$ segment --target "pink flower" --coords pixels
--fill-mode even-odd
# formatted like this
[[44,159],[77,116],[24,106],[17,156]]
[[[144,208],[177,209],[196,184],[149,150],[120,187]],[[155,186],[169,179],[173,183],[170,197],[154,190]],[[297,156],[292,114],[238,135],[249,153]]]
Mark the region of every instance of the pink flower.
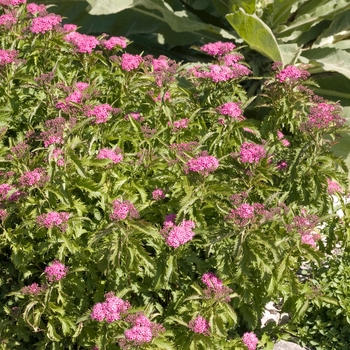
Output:
[[59,261],[58,260],[54,260],[50,266],[46,267],[44,272],[45,272],[47,280],[50,282],[54,282],[58,281],[62,279],[66,276],[67,273],[69,268],[67,267]]
[[14,50],[6,50],[0,49],[0,66],[4,66],[11,63],[16,62],[17,54],[18,56],[18,51]]
[[47,288],[45,286],[41,286],[36,283],[32,283],[31,285],[23,287],[21,290],[22,294],[38,295],[39,294]]
[[64,151],[62,149],[56,148],[55,148],[52,153],[52,157],[55,162],[56,160],[56,164],[59,166],[64,166],[65,163],[64,158]]
[[242,115],[242,111],[239,103],[232,102],[228,102],[218,107],[217,110],[220,114],[225,115],[227,115],[240,121],[244,120],[245,119]]
[[63,26],[63,30],[66,32],[72,32],[76,31],[78,27],[76,26],[78,25],[70,24],[64,24]]
[[197,317],[189,322],[189,327],[193,332],[202,334],[207,335],[211,334],[209,332],[210,325],[208,321],[204,318],[202,316],[198,315]]
[[46,16],[47,14],[46,6],[43,4],[41,4],[40,5],[33,3],[28,3],[26,7],[28,12],[34,15],[38,13],[38,14]]
[[112,202],[113,206],[113,211],[110,215],[110,219],[113,221],[117,221],[124,220],[128,218],[139,218],[139,214],[133,204],[128,201],[123,201],[123,202],[117,199]]
[[12,15],[13,14],[8,13],[0,16],[0,26],[3,26],[8,29],[12,27],[17,21],[17,18]]
[[26,0],[0,0],[0,5],[7,6],[15,6],[26,3]]
[[218,41],[219,42],[205,44],[199,48],[204,52],[210,55],[217,56],[221,56],[225,54],[230,53],[236,46],[232,43],[228,42],[224,42]]
[[188,171],[197,172],[205,176],[206,176],[213,172],[218,168],[219,164],[218,160],[214,156],[210,156],[204,155],[196,158],[192,158],[191,160],[187,162]]
[[4,222],[3,221],[8,217],[8,214],[6,210],[4,209],[0,209],[0,221]]
[[232,69],[226,66],[216,65],[218,64],[212,64],[214,65],[209,65],[209,72],[205,72],[203,73],[203,77],[209,78],[214,82],[221,82],[230,80],[236,78],[236,77]]
[[112,160],[115,165],[123,160],[123,156],[120,152],[122,151],[120,149],[112,150],[105,148],[100,150],[97,156],[97,159],[108,159]]
[[46,214],[43,214],[37,217],[37,221],[38,225],[43,226],[47,228],[59,227],[62,231],[65,231],[67,227],[66,223],[69,219],[71,215],[67,212],[59,212],[53,211]]
[[279,161],[277,164],[277,169],[279,170],[283,170],[287,168],[288,167],[288,163],[284,161]]
[[294,82],[300,80],[306,80],[310,75],[310,73],[305,70],[301,70],[298,68],[294,66],[289,65],[278,73],[277,72],[276,77],[281,83],[286,82]]
[[181,129],[187,129],[190,121],[188,118],[185,118],[180,120],[174,121],[172,124],[169,120],[168,125],[173,127],[173,131],[177,131]]
[[113,110],[113,107],[108,104],[102,104],[96,106],[87,113],[89,117],[90,116],[95,116],[95,122],[96,124],[105,123]]
[[245,142],[241,145],[240,152],[240,159],[242,163],[257,163],[261,160],[260,159],[265,157],[266,156],[266,152],[263,146],[253,143]]
[[141,326],[135,326],[130,329],[125,331],[124,334],[127,340],[135,342],[135,345],[141,345],[141,344],[150,342],[152,339],[152,332],[150,328],[149,327]]
[[239,61],[243,60],[245,58],[241,55],[236,53],[237,54],[228,54],[224,56],[219,58],[220,61],[223,61],[226,66],[232,66]]
[[136,112],[132,112],[130,113],[126,115],[125,115],[124,119],[127,120],[129,120],[129,116],[130,117],[137,121],[141,121],[139,122],[143,121],[143,117],[141,117],[140,113]]
[[91,314],[91,318],[100,322],[106,320],[109,324],[115,321],[120,320],[122,314],[126,313],[126,312],[130,307],[130,303],[121,299],[117,297],[111,292],[106,294],[105,295],[105,302],[95,304],[92,310]]
[[173,248],[178,248],[179,246],[184,244],[191,240],[195,234],[192,230],[195,226],[195,223],[191,220],[183,220],[177,227],[173,222],[169,221],[165,221],[163,227],[161,231],[161,235],[165,237],[167,245]]
[[126,53],[124,55],[123,53],[121,60],[122,58],[121,65],[123,70],[130,71],[138,68],[142,61],[143,61],[142,57],[138,55],[134,55]]
[[342,188],[338,183],[333,181],[329,179],[327,179],[327,183],[328,187],[327,190],[328,194],[332,195],[337,192],[339,193],[343,193],[344,192]]
[[93,36],[91,36],[83,34],[73,31],[68,34],[64,37],[65,40],[75,46],[76,48],[79,53],[88,53],[88,54],[92,53],[93,49],[99,44],[99,41]]
[[165,194],[163,190],[158,188],[156,188],[152,193],[152,195],[153,199],[157,201],[161,200],[165,198]]
[[40,135],[42,138],[44,142],[44,146],[47,147],[53,144],[63,144],[63,136],[64,130],[66,126],[66,120],[62,117],[57,117],[57,118],[45,121],[45,126],[47,130],[40,133]]
[[203,274],[201,281],[209,288],[212,288],[217,290],[221,290],[223,286],[222,280],[218,279],[216,275],[210,272],[208,273]]
[[256,350],[257,345],[259,341],[259,340],[256,335],[252,332],[245,332],[242,338],[243,343],[247,346],[248,350]]
[[30,28],[31,32],[36,34],[40,33],[44,34],[48,31],[52,30],[62,22],[62,17],[58,15],[52,14],[51,14],[41,17],[37,17],[32,20],[32,23]]
[[101,43],[103,46],[109,50],[111,50],[115,47],[126,48],[127,44],[127,39],[124,37],[111,37],[107,40],[102,40]]
[[283,146],[288,147],[290,146],[290,142],[286,139],[282,139],[281,142]]
[[23,174],[18,180],[20,185],[23,186],[33,186],[37,185],[37,186],[41,187],[48,181],[48,177],[44,169],[40,168],[37,168],[32,171],[28,171]]

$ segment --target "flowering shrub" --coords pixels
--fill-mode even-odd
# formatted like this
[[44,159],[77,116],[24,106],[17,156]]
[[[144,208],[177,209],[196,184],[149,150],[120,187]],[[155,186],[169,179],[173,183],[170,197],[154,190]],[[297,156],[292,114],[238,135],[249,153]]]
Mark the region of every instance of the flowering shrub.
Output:
[[[1,16],[12,15],[0,18],[2,48],[0,54],[1,99],[0,142],[0,234],[1,284],[0,337],[3,349],[27,348],[78,349],[254,349],[264,346],[270,334],[259,326],[265,302],[282,299],[288,312],[301,319],[301,302],[309,297],[296,273],[304,261],[313,261],[317,267],[339,239],[345,243],[346,229],[333,214],[333,196],[347,196],[347,170],[342,160],[331,153],[331,147],[344,125],[340,106],[321,99],[312,92],[308,74],[296,67],[275,65],[270,77],[264,77],[264,90],[257,99],[258,107],[250,106],[250,97],[245,89],[252,73],[233,43],[220,42],[203,45],[199,50],[214,61],[198,66],[179,64],[163,56],[157,58],[126,53],[128,41],[125,37],[91,36],[78,33],[75,25],[62,24],[62,18],[49,13],[47,7],[16,0],[0,0]],[[266,113],[261,117],[260,106]]]

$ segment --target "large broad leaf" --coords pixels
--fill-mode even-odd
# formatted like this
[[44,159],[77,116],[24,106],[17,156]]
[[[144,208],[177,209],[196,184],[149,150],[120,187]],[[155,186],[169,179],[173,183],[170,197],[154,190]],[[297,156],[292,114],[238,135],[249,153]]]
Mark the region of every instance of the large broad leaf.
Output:
[[274,61],[284,61],[281,53],[276,39],[272,31],[260,18],[255,15],[247,14],[241,7],[240,10],[234,13],[226,15],[226,18],[241,38],[246,42],[247,42],[251,49],[255,50]]
[[[350,80],[350,54],[344,50],[333,48],[318,48],[314,49],[311,49],[303,52],[302,56],[300,56],[301,60],[305,57],[308,61],[308,63],[314,64],[317,66],[321,66],[324,71],[339,72]],[[309,73],[314,73],[311,69]]]
[[292,23],[279,28],[278,36],[285,36],[290,34],[296,30],[299,31],[306,31],[316,24],[326,19],[330,19],[331,20],[338,14],[349,9],[350,9],[350,5],[349,0],[321,0],[311,0],[307,1],[298,8],[295,19]]
[[282,24],[287,21],[287,20],[291,14],[295,9],[292,7],[300,0],[274,0],[272,4],[272,13],[268,14],[272,17],[272,27],[276,27],[281,24]]
[[229,3],[230,8],[231,6],[231,11],[234,12],[239,10],[239,8],[245,9],[244,10],[245,12],[250,14],[254,14],[256,10],[256,0],[230,0]]
[[280,44],[279,47],[280,51],[282,55],[282,62],[285,64],[294,64],[301,52],[301,49],[297,44],[293,43],[291,44]]

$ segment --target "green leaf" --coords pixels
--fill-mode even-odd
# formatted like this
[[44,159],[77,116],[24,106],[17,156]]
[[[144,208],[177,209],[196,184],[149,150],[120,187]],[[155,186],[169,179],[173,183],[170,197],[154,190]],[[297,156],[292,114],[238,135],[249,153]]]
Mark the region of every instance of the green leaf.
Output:
[[256,1],[254,0],[230,0],[229,3],[231,10],[231,12],[234,12],[239,10],[239,8],[245,9],[244,10],[245,12],[250,14],[254,14],[256,10]]
[[245,12],[241,7],[240,10],[234,13],[225,16],[231,25],[243,40],[249,45],[251,49],[255,50],[274,61],[278,61],[282,62],[283,58],[278,45],[276,38],[271,30],[258,16],[245,13]]
[[54,326],[51,320],[50,320],[47,325],[47,335],[50,340],[58,342],[62,339],[62,337],[58,335]]

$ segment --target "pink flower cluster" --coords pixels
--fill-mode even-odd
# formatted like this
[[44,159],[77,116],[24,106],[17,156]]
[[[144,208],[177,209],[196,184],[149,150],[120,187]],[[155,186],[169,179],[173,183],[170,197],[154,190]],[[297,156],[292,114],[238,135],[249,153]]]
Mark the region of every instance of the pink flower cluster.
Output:
[[221,301],[228,302],[230,301],[230,293],[232,293],[232,289],[231,289],[223,284],[222,280],[221,280],[214,274],[210,272],[208,273],[203,274],[201,281],[207,286],[207,288],[204,292],[206,296],[206,298],[211,299],[209,298],[214,298]]
[[327,184],[328,186],[327,190],[328,194],[332,195],[336,193],[336,192],[341,193],[343,193],[344,192],[341,186],[336,182],[331,180],[332,179],[327,179]]
[[247,346],[248,350],[256,350],[257,345],[259,341],[259,340],[256,335],[252,332],[245,332],[242,338],[243,343]]
[[136,313],[128,315],[125,319],[125,321],[131,323],[132,328],[125,331],[124,334],[125,338],[120,340],[118,343],[120,347],[124,350],[135,347],[143,345],[150,342],[161,333],[165,332],[165,328],[160,324],[151,321],[141,312]]
[[22,175],[21,176],[18,181],[21,186],[37,186],[42,187],[49,179],[44,169],[40,168],[37,168],[32,171],[28,171],[26,172]]
[[109,50],[111,50],[116,47],[122,48],[126,48],[127,44],[127,39],[124,37],[113,37],[115,36],[111,37],[107,40],[102,40],[101,42],[102,46],[103,46]]
[[121,66],[123,70],[130,71],[138,68],[140,64],[141,64],[143,60],[141,56],[137,55],[134,55],[126,53],[122,55],[121,60]]
[[213,156],[209,156],[204,153],[203,154],[203,155],[193,158],[189,161],[187,162],[187,166],[189,171],[196,172],[201,174],[204,176],[206,176],[215,171],[219,166],[219,162],[217,158]]
[[186,154],[184,153],[192,153],[199,144],[198,142],[194,141],[190,142],[184,143],[174,143],[170,145],[170,149],[178,154],[178,155],[183,156]]
[[[61,101],[56,104],[56,108],[61,109],[66,113],[69,114],[74,114],[77,109],[77,107],[73,104],[80,104],[85,100],[89,98],[89,95],[87,91],[89,84],[84,82],[77,82],[74,87],[72,92],[66,97],[64,102],[62,101]],[[64,90],[68,88],[64,86]]]
[[209,335],[210,334],[209,329],[210,329],[210,325],[208,321],[203,317],[200,315],[197,316],[197,317],[189,322],[189,327],[193,332],[202,334],[207,335]]
[[91,318],[100,322],[105,320],[109,323],[116,321],[121,319],[121,315],[125,314],[130,307],[131,307],[129,302],[117,297],[111,292],[105,294],[105,301],[101,303],[94,304],[91,314]]
[[144,118],[142,117],[141,116],[139,112],[132,112],[125,115],[124,119],[127,120],[129,120],[129,116],[130,117],[135,120],[138,121],[142,122]]
[[6,50],[0,49],[0,66],[4,66],[11,63],[16,62],[17,57],[18,55],[18,51],[14,50]]
[[7,13],[0,16],[0,26],[4,26],[6,29],[10,29],[17,21],[17,18],[12,15],[13,14]]
[[21,192],[15,189],[12,185],[6,183],[0,185],[0,202],[3,201],[17,201],[21,194]]
[[114,221],[118,221],[127,219],[128,218],[139,218],[139,213],[136,209],[133,204],[128,201],[123,201],[123,202],[117,199],[112,202],[113,206],[113,211],[110,215],[110,219]]
[[52,14],[51,14],[41,17],[37,17],[32,20],[32,25],[31,23],[30,31],[35,34],[43,33],[41,34],[43,34],[56,28],[62,21],[62,17],[58,15]]
[[284,138],[284,134],[279,130],[277,130],[277,134],[278,140],[280,140],[283,145],[283,146],[288,147],[290,146],[290,142],[286,139]]
[[93,36],[91,36],[83,34],[73,31],[68,34],[63,38],[74,46],[75,46],[77,51],[80,53],[86,53],[90,54],[93,50],[99,43],[99,41]]
[[145,66],[149,68],[149,72],[148,74],[155,77],[156,84],[160,87],[164,86],[166,84],[174,81],[176,72],[178,66],[176,62],[163,55],[159,56],[159,58],[155,58],[151,55],[149,55],[144,58]]
[[43,214],[37,217],[36,221],[39,226],[43,226],[47,228],[59,227],[63,232],[66,231],[67,226],[66,224],[70,217],[70,214],[67,212],[59,212],[53,211],[46,214]]
[[61,117],[58,117],[53,119],[45,121],[45,125],[47,130],[41,132],[40,135],[42,138],[44,142],[44,146],[47,147],[53,144],[63,144],[63,138],[64,130],[66,126],[66,122],[65,118]]
[[91,109],[87,112],[87,116],[91,117],[91,116],[95,117],[95,123],[98,124],[104,123],[107,122],[108,118],[113,110],[114,110],[113,107],[108,104],[100,104]]
[[262,158],[266,157],[266,152],[263,146],[253,143],[248,142],[244,142],[241,146],[239,155],[240,157],[240,161],[243,163],[258,163]]
[[223,115],[227,115],[239,121],[241,121],[245,119],[242,115],[242,111],[239,103],[232,102],[228,102],[220,106],[216,109],[219,113]]
[[52,155],[50,159],[51,160],[55,161],[58,166],[64,166],[65,162],[64,157],[64,151],[62,149],[56,148],[55,148],[52,153]]
[[346,120],[340,115],[341,111],[340,105],[333,103],[322,102],[311,108],[308,116],[308,120],[301,126],[301,130],[304,131],[319,130],[323,130],[334,127],[339,128],[343,126]]
[[301,70],[295,66],[289,65],[287,67],[283,69],[278,73],[276,74],[276,78],[282,83],[286,82],[287,83],[293,82],[301,80],[306,80],[310,75],[310,73],[305,70]]
[[225,65],[230,67],[235,65],[238,62],[244,59],[244,58],[245,57],[240,54],[236,53],[234,54],[228,54],[224,56],[220,57],[219,56],[219,61],[224,63]]
[[26,3],[26,0],[0,0],[0,5],[7,6],[15,6]]
[[187,129],[190,121],[188,118],[183,118],[185,119],[178,120],[173,122],[173,123],[169,121],[167,125],[173,128],[172,130],[176,132],[177,131],[181,129]]
[[21,293],[27,295],[37,295],[46,290],[46,286],[40,286],[40,285],[36,283],[32,283],[31,285],[23,287],[21,290]]
[[152,195],[153,199],[157,201],[161,200],[165,198],[165,194],[163,190],[159,188],[156,188],[152,193]]
[[232,221],[236,224],[242,227],[247,225],[249,223],[254,224],[259,218],[260,222],[268,220],[272,218],[274,214],[277,209],[271,211],[267,210],[263,204],[259,203],[254,203],[251,205],[247,203],[242,203],[238,205],[237,204],[237,208],[231,209],[230,213],[224,218],[227,220]]
[[191,230],[195,227],[195,223],[191,220],[184,220],[177,226],[174,221],[176,219],[173,217],[167,217],[165,222],[163,224],[163,228],[160,233],[166,240],[167,245],[173,248],[177,248],[182,245],[193,239],[195,233]]
[[100,150],[96,158],[99,159],[110,159],[115,165],[123,160],[123,156],[120,149],[113,150],[105,148],[104,148]]
[[51,265],[46,267],[44,272],[45,272],[47,280],[52,283],[60,280],[64,278],[68,272],[69,268],[67,267],[59,261],[58,260],[54,260]]
[[236,46],[232,43],[228,42],[224,42],[218,41],[218,42],[206,44],[200,47],[201,51],[213,56],[221,56],[229,53],[234,50]]
[[33,15],[38,14],[42,16],[45,16],[47,13],[46,6],[44,4],[40,4],[30,3],[26,6],[28,12],[32,14]]
[[8,212],[4,209],[0,209],[0,221],[4,222],[3,221],[8,217]]

